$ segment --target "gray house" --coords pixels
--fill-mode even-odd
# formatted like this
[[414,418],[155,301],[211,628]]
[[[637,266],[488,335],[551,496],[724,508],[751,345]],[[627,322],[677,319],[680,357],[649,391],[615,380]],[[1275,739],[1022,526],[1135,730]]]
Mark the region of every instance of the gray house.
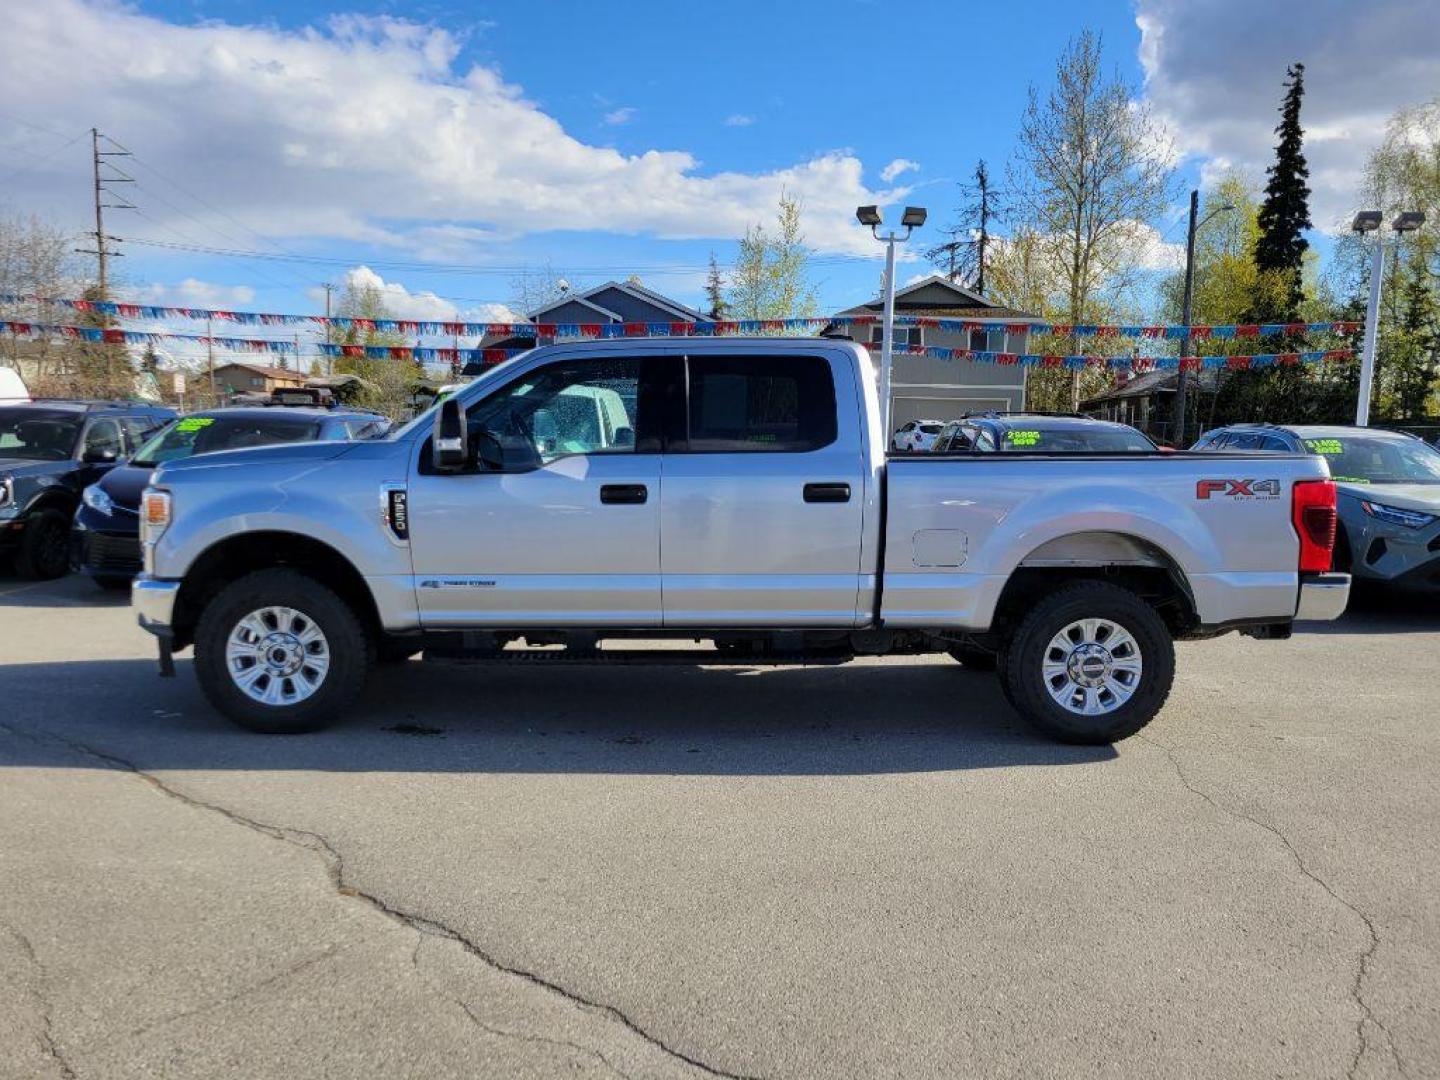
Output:
[[529,321],[540,323],[581,323],[695,322],[705,319],[704,315],[680,303],[633,282],[611,282],[577,293],[570,293],[528,314]]
[[[892,381],[893,429],[912,419],[952,420],[966,413],[988,410],[1017,411],[1025,406],[1025,371],[1018,365],[997,365],[901,354],[910,345],[1011,353],[1025,353],[1028,335],[1025,331],[943,331],[936,328],[896,327]],[[937,274],[896,291],[895,315],[983,321],[1008,318],[1037,319],[1035,315],[997,305]],[[867,327],[832,326],[829,332],[849,335],[862,343],[875,345],[872,355],[878,369],[882,331],[879,319],[883,312],[883,300],[879,298],[838,313],[843,316],[875,315],[878,321]]]

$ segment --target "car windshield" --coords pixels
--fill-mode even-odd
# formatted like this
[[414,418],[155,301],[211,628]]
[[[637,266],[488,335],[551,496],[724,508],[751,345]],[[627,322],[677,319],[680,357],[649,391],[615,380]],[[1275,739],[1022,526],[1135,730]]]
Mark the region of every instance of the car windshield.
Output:
[[1132,429],[1104,427],[1091,427],[1046,428],[1042,426],[1004,431],[1000,449],[1007,451],[1034,451],[1048,453],[1125,452],[1147,452],[1156,450],[1154,444],[1140,432]]
[[943,428],[940,424],[920,424],[919,431],[924,434],[929,435],[939,434]]
[[46,461],[67,460],[72,454],[83,417],[73,412],[26,407],[16,408],[0,408],[0,458]]
[[1440,453],[1418,440],[1341,435],[1333,438],[1304,438],[1304,444],[1309,451],[1324,456],[1329,464],[1332,476],[1336,481],[1369,484],[1440,484]]
[[320,425],[312,419],[279,416],[251,417],[191,416],[180,419],[147,442],[136,454],[131,464],[143,467],[155,467],[165,462],[211,452],[311,440],[318,437]]

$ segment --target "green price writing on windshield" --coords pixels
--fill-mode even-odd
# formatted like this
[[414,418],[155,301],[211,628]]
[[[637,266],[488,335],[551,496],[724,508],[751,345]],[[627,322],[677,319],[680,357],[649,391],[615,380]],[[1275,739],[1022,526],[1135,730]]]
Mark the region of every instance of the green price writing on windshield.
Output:
[[1331,438],[1305,440],[1305,444],[1312,452],[1323,455],[1338,455],[1344,452],[1341,440]]
[[176,430],[182,432],[191,432],[198,431],[214,423],[213,418],[203,417],[192,417],[183,419],[176,425]]
[[1010,431],[1006,433],[1006,441],[1014,446],[1037,446],[1040,441],[1040,432],[1031,430],[1025,431]]

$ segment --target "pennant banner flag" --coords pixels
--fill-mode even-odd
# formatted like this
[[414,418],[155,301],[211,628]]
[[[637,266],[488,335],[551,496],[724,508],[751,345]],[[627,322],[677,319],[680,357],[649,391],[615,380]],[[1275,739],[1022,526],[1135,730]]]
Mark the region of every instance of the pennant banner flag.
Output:
[[210,345],[234,351],[294,355],[299,351],[295,343],[291,341],[185,334],[169,332],[145,332],[110,328],[41,324],[13,321],[0,321],[0,331],[28,337],[50,335],[96,343],[135,345],[158,344],[176,340]]
[[[829,327],[871,326],[880,322],[880,316],[871,314],[761,320],[696,321],[615,323],[576,323],[490,322],[378,319],[266,313],[5,294],[0,294],[0,303],[50,305],[68,310],[137,321],[205,320],[248,326],[328,327],[345,331],[398,333],[406,336],[584,338],[758,335],[819,331]],[[1226,339],[1332,333],[1343,335],[1358,333],[1364,325],[1359,322],[1332,322],[1208,325],[1072,325],[1024,318],[978,319],[902,316],[895,317],[896,326],[929,328],[951,333],[1006,332],[1079,337],[1120,337],[1159,340]]]

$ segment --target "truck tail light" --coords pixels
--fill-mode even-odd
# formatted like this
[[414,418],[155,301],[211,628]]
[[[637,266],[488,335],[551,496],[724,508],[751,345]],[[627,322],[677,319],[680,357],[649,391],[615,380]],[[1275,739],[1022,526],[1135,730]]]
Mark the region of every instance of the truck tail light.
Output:
[[1329,479],[1296,481],[1292,493],[1292,520],[1300,541],[1299,569],[1303,572],[1325,572],[1331,569],[1337,530],[1337,496],[1335,483]]

